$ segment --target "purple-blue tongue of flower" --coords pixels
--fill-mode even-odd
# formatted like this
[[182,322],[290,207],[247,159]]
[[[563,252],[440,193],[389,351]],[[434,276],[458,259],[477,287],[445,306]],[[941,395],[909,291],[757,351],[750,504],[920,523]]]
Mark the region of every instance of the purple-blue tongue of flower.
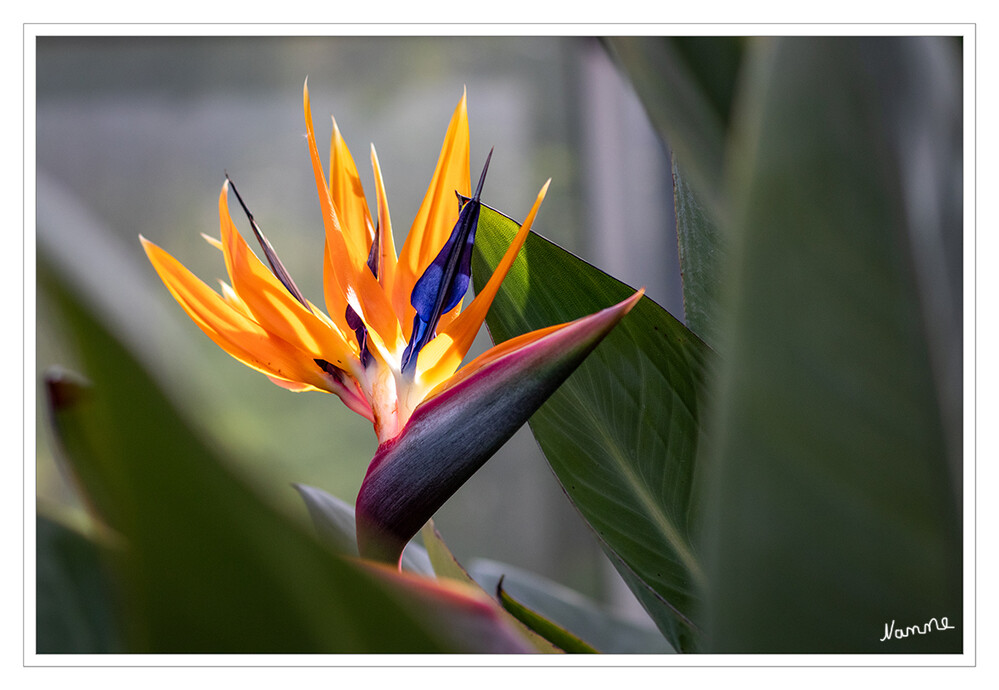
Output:
[[[362,319],[357,314],[353,308],[348,305],[345,314],[345,318],[349,327],[354,330],[359,347],[361,365],[366,368],[371,359],[371,354],[367,344],[367,331]],[[376,279],[379,277],[379,266],[378,262],[380,250],[380,225],[376,224],[374,236],[366,264]]]
[[402,359],[402,372],[411,375],[415,372],[418,353],[435,335],[437,325],[442,315],[454,308],[465,295],[470,281],[472,252],[481,204],[480,197],[492,153],[491,149],[485,162],[474,196],[465,201],[460,211],[458,220],[444,246],[416,283],[411,296],[411,304],[416,309],[411,336]]

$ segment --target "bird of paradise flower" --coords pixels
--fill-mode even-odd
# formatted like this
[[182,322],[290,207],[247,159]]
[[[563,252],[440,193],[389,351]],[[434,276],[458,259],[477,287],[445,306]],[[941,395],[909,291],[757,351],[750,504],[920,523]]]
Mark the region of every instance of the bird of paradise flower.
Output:
[[[218,199],[221,239],[205,238],[222,252],[231,283],[221,282],[221,293],[214,291],[159,246],[140,236],[148,257],[168,289],[192,320],[224,351],[278,385],[294,391],[319,390],[337,395],[349,408],[372,422],[379,442],[356,502],[358,547],[363,556],[397,563],[405,544],[460,485],[514,433],[643,295],[642,289],[623,302],[583,318],[531,332],[499,344],[460,368],[502,283],[524,243],[548,189],[546,182],[512,243],[485,286],[466,307],[463,302],[470,281],[472,253],[489,157],[473,194],[470,188],[468,119],[465,93],[454,110],[430,185],[400,252],[396,253],[386,193],[375,149],[371,148],[377,208],[373,219],[352,157],[334,119],[327,181],[315,141],[307,81],[303,93],[308,146],[325,229],[323,280],[326,313],[304,297],[227,177]],[[236,228],[227,207],[230,187],[243,208],[269,266],[258,260]]]

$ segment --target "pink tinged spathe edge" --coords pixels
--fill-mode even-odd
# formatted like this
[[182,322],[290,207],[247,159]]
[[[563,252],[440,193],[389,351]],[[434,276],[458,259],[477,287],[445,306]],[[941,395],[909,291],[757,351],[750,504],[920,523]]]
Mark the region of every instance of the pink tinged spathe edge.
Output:
[[418,406],[401,434],[380,445],[363,481],[356,501],[357,537],[360,556],[397,565],[405,544],[467,479],[514,434],[642,297],[642,289],[621,303],[569,323],[494,360],[471,375]]

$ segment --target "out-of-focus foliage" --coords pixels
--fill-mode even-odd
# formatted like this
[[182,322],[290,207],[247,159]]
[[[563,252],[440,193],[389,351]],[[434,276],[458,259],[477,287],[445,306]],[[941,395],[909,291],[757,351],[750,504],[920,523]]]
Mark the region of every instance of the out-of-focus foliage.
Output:
[[117,621],[118,603],[115,599],[114,584],[109,575],[100,546],[74,528],[39,513],[36,520],[36,647],[38,654],[55,653],[97,654],[121,652],[123,643]]
[[[960,116],[953,78],[924,69],[949,56],[950,45],[922,39],[864,40],[783,40],[751,51],[745,102],[746,128],[733,142],[731,220],[734,284],[725,331],[713,451],[711,521],[704,537],[710,555],[712,648],[726,651],[959,652],[963,634],[960,457],[949,456],[947,422],[961,420],[947,409],[946,390],[938,387],[932,349],[961,341],[953,322],[930,310],[943,256],[922,257],[921,242],[935,247],[961,241],[961,215],[926,217],[926,209],[943,210],[944,170],[960,170],[954,148],[920,140],[921,136],[950,138],[947,119],[934,122],[934,103],[948,103],[953,117]],[[922,625],[945,615],[956,630],[882,641],[885,625]],[[925,158],[913,162],[910,147],[926,147]],[[928,167],[924,174],[908,170],[912,164]]]
[[501,618],[502,611],[489,598],[407,575],[362,569],[320,545],[303,527],[262,500],[228,469],[229,464],[192,432],[137,363],[43,265],[41,286],[54,297],[75,337],[87,384],[62,375],[49,377],[47,387],[54,427],[65,457],[100,519],[121,539],[111,561],[121,613],[120,630],[127,652],[287,653],[398,652],[515,652],[530,649],[522,636]]
[[[711,439],[697,458],[708,470],[704,527],[696,543],[706,559],[708,650],[730,652],[956,652],[962,647],[961,450],[961,58],[958,45],[945,38],[753,38],[735,57],[729,40],[698,42],[698,58],[722,67],[694,69],[675,39],[614,39],[611,44],[664,138],[674,148],[678,231],[689,323],[720,351],[706,429]],[[944,615],[955,629],[882,641],[888,626],[923,625]],[[690,118],[696,107],[712,114],[705,123]],[[726,67],[741,62],[737,75]]]

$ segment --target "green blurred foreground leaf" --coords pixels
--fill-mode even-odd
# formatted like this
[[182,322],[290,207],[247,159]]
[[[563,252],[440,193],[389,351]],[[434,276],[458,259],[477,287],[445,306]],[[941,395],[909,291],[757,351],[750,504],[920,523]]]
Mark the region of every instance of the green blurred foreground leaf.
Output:
[[[961,239],[961,222],[922,213],[958,166],[946,146],[959,113],[959,66],[950,43],[929,39],[788,39],[757,43],[749,59],[745,129],[733,148],[734,255],[732,301],[717,396],[719,416],[710,461],[712,488],[706,501],[706,547],[711,588],[708,650],[720,652],[960,652],[962,648],[962,561],[960,511],[960,455],[949,462],[942,405],[931,364],[931,342],[957,338],[948,319],[927,318],[917,244],[941,247]],[[923,626],[946,615],[954,629],[882,641],[887,627]],[[921,173],[910,156],[921,150]]]
[[79,654],[118,653],[123,651],[121,633],[116,615],[117,605],[113,585],[98,547],[82,534],[56,520],[40,515],[36,519],[36,649],[38,654],[68,653]]
[[[322,539],[338,550],[357,556],[354,508],[347,503],[319,489],[302,485],[295,485],[307,506],[314,524]],[[447,578],[480,589],[480,585],[470,576],[452,554],[430,520],[421,531],[428,548],[423,547],[413,542],[409,543],[403,553],[401,564],[404,570],[434,577]],[[528,629],[523,631],[541,652],[548,653],[557,652],[546,639],[537,639],[537,634]]]
[[264,503],[227,468],[222,460],[191,432],[147,375],[91,315],[41,266],[42,286],[52,291],[76,340],[91,386],[83,387],[59,377],[47,382],[55,428],[65,454],[98,513],[126,542],[113,564],[122,602],[128,650],[139,652],[282,653],[385,652],[513,652],[530,650],[521,636],[501,619],[502,612],[493,602],[459,586],[441,586],[430,580],[350,564],[322,546],[300,526]]
[[[629,585],[674,647],[690,650],[695,646],[695,610],[703,577],[701,562],[691,543],[697,513],[695,457],[700,435],[700,395],[711,352],[697,337],[651,300],[644,298],[530,420],[531,428],[564,490],[593,529]],[[532,232],[500,290],[486,320],[495,343],[534,329],[574,319],[625,299],[633,290]],[[517,230],[516,222],[483,207],[473,257],[473,280],[480,290]]]

